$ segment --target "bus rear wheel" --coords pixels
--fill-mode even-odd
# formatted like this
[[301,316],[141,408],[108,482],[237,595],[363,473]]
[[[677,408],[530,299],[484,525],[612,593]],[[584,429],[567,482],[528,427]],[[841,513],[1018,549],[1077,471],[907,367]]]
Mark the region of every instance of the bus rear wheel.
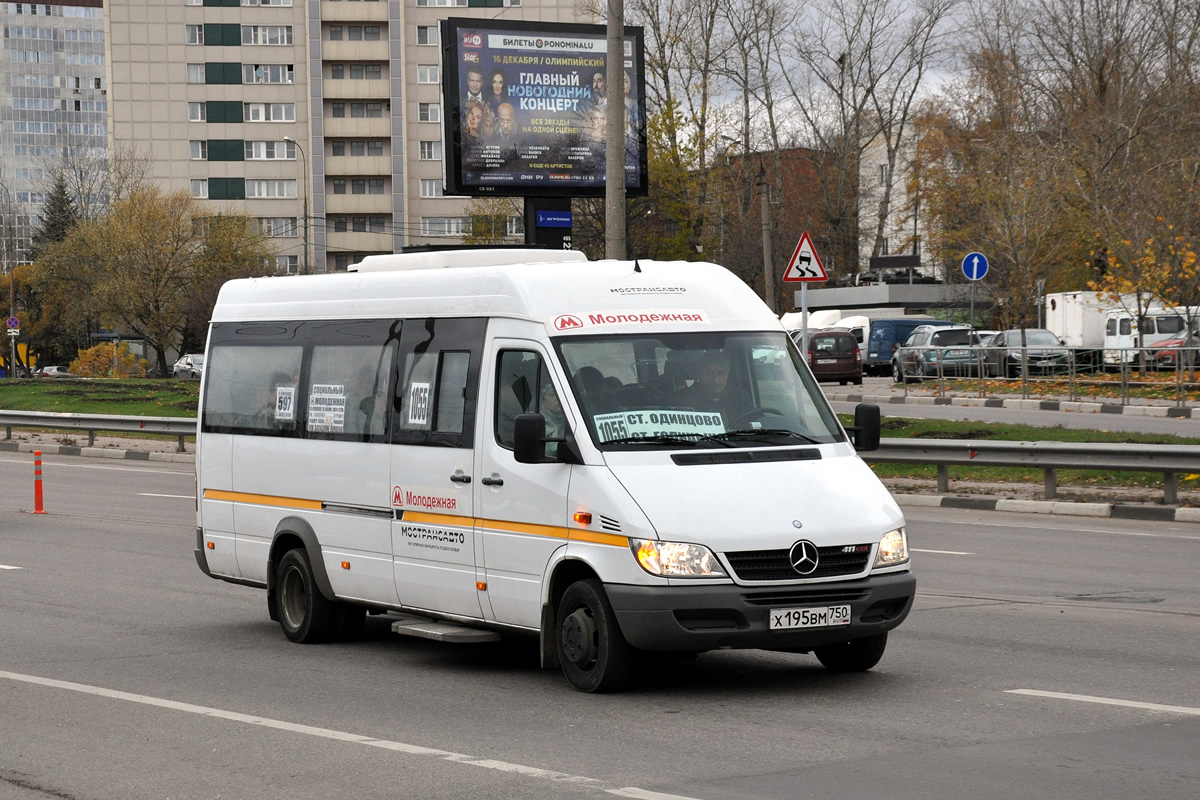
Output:
[[289,640],[300,643],[317,643],[329,640],[336,630],[339,615],[337,605],[324,597],[317,586],[307,553],[302,547],[287,551],[280,560],[276,575],[275,588],[280,627]]
[[559,604],[557,616],[557,648],[562,671],[573,687],[584,692],[604,692],[618,688],[628,676],[633,661],[633,651],[621,633],[614,613],[599,580],[588,579],[575,582],[568,587]]

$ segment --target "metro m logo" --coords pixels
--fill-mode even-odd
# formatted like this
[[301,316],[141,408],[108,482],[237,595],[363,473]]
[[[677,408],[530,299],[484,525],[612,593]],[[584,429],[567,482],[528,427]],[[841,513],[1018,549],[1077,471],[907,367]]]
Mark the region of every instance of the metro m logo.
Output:
[[561,315],[555,319],[554,324],[555,329],[559,331],[578,329],[583,327],[583,323],[581,319],[572,315]]

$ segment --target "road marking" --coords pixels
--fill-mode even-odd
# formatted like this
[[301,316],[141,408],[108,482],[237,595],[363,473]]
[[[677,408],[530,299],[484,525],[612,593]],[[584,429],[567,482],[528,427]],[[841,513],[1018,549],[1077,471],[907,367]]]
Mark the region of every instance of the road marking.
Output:
[[[1052,520],[1047,520],[1047,524],[1052,521],[1065,523],[1060,527],[1051,527],[1047,525],[1024,525],[1012,523],[1000,523],[968,522],[954,523],[970,527],[989,527],[1061,532],[1111,534],[1137,537],[1160,538],[1186,540],[1200,540],[1200,536],[1180,535],[1165,533],[1151,533],[1123,530],[1115,530],[1093,529],[1070,527],[1068,522],[1060,516]],[[936,521],[931,519],[921,521]]]
[[18,566],[13,566],[0,564],[0,570],[19,570],[24,569]]
[[[150,468],[157,472],[165,474],[193,475],[195,471],[180,471],[165,469],[161,467],[169,462],[144,462],[140,468],[97,465],[89,464],[80,464],[69,461],[61,461],[47,462],[44,455],[42,461],[48,465],[52,463],[55,468],[72,468],[102,470],[143,472]],[[31,462],[26,459],[7,459],[0,459],[0,463],[14,463],[28,466]]]
[[1024,689],[1006,690],[1006,693],[1016,694],[1054,699],[1058,699],[1135,708],[1144,710],[1200,716],[1200,708],[1167,705],[1092,696]]
[[205,716],[348,743],[357,744],[418,756],[429,756],[453,762],[525,776],[584,786],[610,794],[642,800],[696,800],[696,798],[652,792],[635,787],[616,788],[608,786],[601,780],[507,762],[488,759],[395,741],[379,739],[352,733],[276,720],[263,717],[70,682],[17,673],[0,671],[0,679],[20,682]]
[[146,493],[138,493],[138,496],[167,498],[184,499],[194,499],[194,495],[180,495],[168,494]]
[[910,552],[941,554],[966,556],[975,554],[970,552],[952,551],[936,550],[924,549],[910,548]]

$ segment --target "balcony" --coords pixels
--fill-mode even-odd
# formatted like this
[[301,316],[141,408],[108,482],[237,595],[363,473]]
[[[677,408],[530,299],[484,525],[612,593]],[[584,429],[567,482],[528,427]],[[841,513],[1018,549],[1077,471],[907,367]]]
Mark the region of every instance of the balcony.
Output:
[[352,99],[377,100],[385,102],[391,99],[390,93],[390,82],[385,79],[374,79],[370,80],[360,79],[327,79],[322,82],[324,97],[331,100]]
[[392,172],[392,159],[387,156],[327,156],[324,161],[326,176],[390,176]]
[[389,3],[381,0],[374,2],[345,2],[324,0],[321,4],[320,12],[322,22],[381,22],[386,24],[388,20],[388,9]]
[[390,217],[392,213],[392,194],[367,194],[357,195],[351,194],[341,195],[331,194],[331,186],[325,196],[325,201],[328,230],[332,233],[332,221],[327,219],[336,216],[362,216],[367,215],[374,216],[385,215]]
[[[389,60],[389,43],[386,39],[370,41],[322,40],[321,52],[323,61],[383,62]],[[342,3],[346,5],[370,5],[366,3]]]
[[325,117],[323,121],[324,131],[324,136],[330,138],[386,138],[391,136],[391,115],[377,118]]

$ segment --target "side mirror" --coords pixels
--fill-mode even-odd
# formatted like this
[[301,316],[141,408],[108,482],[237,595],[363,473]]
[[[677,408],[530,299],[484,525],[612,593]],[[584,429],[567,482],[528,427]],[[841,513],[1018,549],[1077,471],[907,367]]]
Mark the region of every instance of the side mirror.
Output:
[[857,451],[862,452],[877,450],[880,444],[881,432],[881,415],[879,406],[875,404],[861,403],[855,407],[855,425],[848,429],[854,434],[854,445]]
[[539,413],[516,415],[514,423],[514,458],[519,463],[540,463],[545,461],[545,449],[546,425],[545,418]]

